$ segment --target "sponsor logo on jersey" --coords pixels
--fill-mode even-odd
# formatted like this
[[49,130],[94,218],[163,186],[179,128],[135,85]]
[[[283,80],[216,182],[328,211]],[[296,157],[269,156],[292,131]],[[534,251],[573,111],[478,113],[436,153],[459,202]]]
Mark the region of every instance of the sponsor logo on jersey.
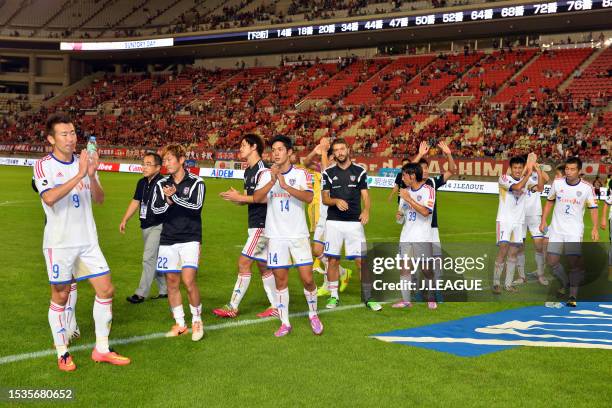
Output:
[[577,191],[576,193],[577,197],[581,197],[582,196],[582,192],[581,191]]
[[60,171],[56,174],[56,177],[64,177],[63,173]]
[[422,196],[420,195],[417,196],[417,201],[421,201],[422,200]]

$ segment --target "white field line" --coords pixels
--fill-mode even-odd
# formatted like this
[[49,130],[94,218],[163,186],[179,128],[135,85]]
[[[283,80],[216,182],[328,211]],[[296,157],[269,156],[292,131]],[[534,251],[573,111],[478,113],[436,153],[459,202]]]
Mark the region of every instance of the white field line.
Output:
[[[57,353],[54,349],[47,349],[34,352],[11,355],[0,357],[0,365],[19,361],[28,360],[54,355]],[[235,328],[264,323],[276,320],[276,318],[265,318],[263,319],[251,319],[210,325],[204,327],[206,331],[222,330],[229,328]],[[165,338],[165,332],[158,332],[145,335],[135,336],[122,339],[110,339],[110,346],[137,343],[154,339]],[[354,309],[364,307],[364,304],[359,304],[340,306],[334,309],[323,309],[318,311],[319,314],[324,314],[334,312]],[[95,343],[86,344],[69,347],[69,351],[74,352],[94,349]],[[309,312],[304,312],[292,313],[289,317],[298,317],[307,316]]]

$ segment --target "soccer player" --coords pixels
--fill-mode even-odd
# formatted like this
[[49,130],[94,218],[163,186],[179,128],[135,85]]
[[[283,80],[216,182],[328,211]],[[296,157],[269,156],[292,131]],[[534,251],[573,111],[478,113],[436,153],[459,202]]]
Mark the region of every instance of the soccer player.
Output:
[[168,301],[176,323],[166,335],[168,338],[188,334],[180,289],[181,278],[187,291],[192,317],[192,341],[200,341],[204,334],[201,316],[202,308],[199,291],[196,281],[202,235],[201,213],[204,201],[206,188],[203,180],[185,170],[186,151],[182,145],[169,144],[162,151],[163,163],[169,175],[158,181],[152,197],[152,211],[158,215],[165,214],[160,240],[157,264],[157,271],[165,275],[168,292]]
[[510,175],[502,175],[499,179],[499,202],[496,222],[497,226],[496,232],[497,244],[499,248],[495,264],[492,290],[496,295],[501,293],[500,281],[505,265],[506,271],[504,290],[511,292],[517,291],[513,284],[518,252],[523,242],[525,215],[525,201],[527,194],[526,186],[533,170],[534,161],[526,162],[523,157],[513,157],[510,161]]
[[[433,271],[429,266],[429,260],[433,255],[433,247],[432,214],[435,207],[436,193],[435,188],[427,184],[423,177],[423,173],[421,165],[417,163],[407,163],[402,169],[403,180],[407,188],[400,190],[400,201],[396,217],[397,222],[403,225],[400,240],[400,255],[416,259],[420,258],[426,260],[416,271],[405,270],[401,272],[400,281],[406,285],[412,280],[410,274],[422,273],[425,279],[431,281],[434,276]],[[411,307],[410,296],[410,290],[404,285],[401,290],[402,300],[391,306],[395,308],[404,308]],[[428,308],[436,309],[437,305],[433,291],[428,292]]]
[[[598,212],[596,200],[592,185],[581,179],[580,174],[582,163],[578,157],[572,157],[566,160],[564,169],[565,177],[556,179],[553,182],[543,211],[540,228],[541,233],[548,229],[547,218],[553,212],[552,220],[548,232],[549,239],[547,257],[547,262],[553,273],[561,282],[563,286],[561,293],[569,288],[569,294],[567,306],[575,308],[578,289],[583,277],[583,268],[581,258],[581,245],[584,233],[584,224],[583,220],[585,207],[589,208],[593,225],[591,237],[596,243],[599,239],[598,224]],[[570,269],[568,277],[560,260],[561,253],[567,256]]]
[[304,169],[297,169],[290,163],[289,158],[292,152],[292,142],[287,136],[276,136],[272,141],[272,154],[273,164],[272,168],[261,173],[253,198],[256,203],[267,203],[267,210],[265,226],[265,235],[268,239],[268,268],[273,270],[275,274],[277,310],[282,325],[273,335],[280,337],[288,335],[292,329],[289,317],[288,271],[291,266],[297,266],[304,288],[304,293],[309,309],[310,326],[315,335],[320,335],[324,330],[317,313],[317,289],[313,279],[312,268],[313,263],[309,239],[309,233],[303,204],[312,201],[313,195],[311,177]]
[[[344,139],[336,138],[331,145],[336,163],[323,171],[323,204],[328,205],[328,211],[325,232],[325,254],[328,258],[328,286],[331,295],[326,306],[329,310],[335,308],[339,305],[338,283],[340,258],[343,245],[346,259],[354,259],[361,276],[361,258],[365,256],[363,247],[366,242],[364,227],[369,221],[370,201],[367,183],[367,174],[365,169],[351,162],[348,144]],[[364,274],[361,278],[362,284],[362,299],[368,308],[375,311],[383,309],[380,304],[371,299],[371,283]],[[364,203],[363,211],[361,204],[362,199]]]
[[[328,260],[324,253],[325,241],[325,228],[328,206],[322,203],[322,188],[317,189],[315,180],[314,187],[314,196],[320,200],[319,211],[313,236],[313,245],[312,250],[315,258],[313,270],[322,274],[324,278],[324,284],[319,287],[317,293],[319,297],[329,295],[328,282],[327,276]],[[320,180],[322,177],[322,171],[335,163],[329,140],[322,137],[319,144],[305,159],[303,164],[314,171],[318,164],[313,162],[314,155],[321,155],[321,161],[316,172]],[[340,281],[339,290],[341,294],[346,288],[352,275],[352,270],[343,267],[339,264]]]
[[[77,285],[76,281],[73,279],[70,285],[70,290],[65,307],[64,314],[64,321],[66,326],[67,342],[72,342],[80,337],[80,330],[76,321],[76,304],[78,296]],[[36,180],[33,175],[31,182],[31,186],[35,193],[39,194],[39,191],[36,185]],[[45,215],[45,225],[47,221]]]
[[[418,154],[411,162],[418,163],[422,166],[423,178],[427,185],[434,188],[436,191],[443,186],[457,173],[457,167],[453,157],[452,152],[446,143],[442,141],[437,145],[447,158],[448,166],[444,173],[434,177],[430,177],[429,168],[429,163],[425,157],[429,151],[429,147],[428,143],[423,141],[420,145]],[[433,256],[441,258],[442,253],[437,212],[437,199],[436,199],[431,219],[432,220],[433,248]],[[435,262],[433,268],[436,281],[442,277],[442,273],[441,262]],[[437,302],[442,300],[441,294],[436,291],[435,294]]]
[[162,178],[161,173],[162,158],[156,153],[147,153],[143,159],[142,169],[144,177],[138,181],[134,195],[123,217],[119,226],[120,233],[125,234],[126,226],[129,219],[138,211],[144,246],[142,262],[143,268],[139,285],[134,294],[126,299],[130,303],[135,304],[142,303],[149,293],[154,278],[158,287],[158,295],[151,299],[158,299],[167,298],[167,291],[165,277],[156,271],[159,243],[163,218],[155,215],[151,209],[153,191],[157,183]]
[[[533,171],[527,184],[527,195],[525,205],[524,241],[527,237],[528,230],[533,240],[535,251],[535,260],[537,268],[535,274],[539,283],[545,286],[549,283],[544,274],[545,268],[544,245],[544,235],[539,229],[539,225],[541,221],[542,210],[540,194],[544,189],[544,183],[549,181],[548,175],[542,171],[539,164],[533,163]],[[513,282],[513,285],[519,285],[526,282],[525,269],[525,246],[522,245],[517,256],[517,270],[519,278]]]
[[114,291],[109,268],[100,248],[92,208],[92,200],[99,204],[104,202],[104,192],[97,177],[98,157],[96,152],[89,153],[83,149],[79,157],[74,154],[77,142],[77,135],[71,118],[64,114],[52,114],[46,122],[47,141],[52,145],[52,153],[37,161],[34,167],[35,182],[41,198],[47,221],[44,228],[43,248],[51,289],[51,299],[48,316],[58,360],[58,368],[63,371],[74,371],[76,366],[69,352],[65,310],[71,288],[71,282],[88,279],[95,292],[93,315],[95,324],[96,342],[90,358],[97,362],[105,362],[115,365],[128,365],[131,359],[122,356],[110,349],[108,340],[112,319],[112,299]]
[[265,222],[267,209],[266,204],[254,203],[253,196],[260,174],[267,168],[261,158],[264,148],[264,143],[260,136],[253,134],[247,134],[242,137],[240,148],[240,158],[247,161],[248,166],[244,174],[244,191],[243,195],[233,188],[219,194],[223,199],[241,205],[248,205],[248,237],[238,261],[238,277],[229,303],[223,307],[212,310],[215,315],[225,318],[236,318],[239,312],[239,306],[249,286],[251,278],[251,265],[256,262],[262,277],[263,286],[271,306],[256,316],[263,318],[278,315],[276,310],[274,297],[276,289],[275,280],[273,272],[267,269],[267,239],[264,235]]

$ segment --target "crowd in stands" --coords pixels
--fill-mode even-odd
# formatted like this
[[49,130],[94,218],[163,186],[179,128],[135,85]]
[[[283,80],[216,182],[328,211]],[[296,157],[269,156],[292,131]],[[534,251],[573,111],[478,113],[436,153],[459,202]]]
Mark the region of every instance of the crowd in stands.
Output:
[[[326,64],[314,61],[273,67],[248,68],[240,67],[234,70],[209,70],[188,68],[184,71],[156,75],[134,74],[104,77],[53,106],[36,112],[7,114],[0,119],[0,143],[42,143],[44,118],[52,111],[61,110],[73,113],[81,136],[97,135],[100,146],[159,147],[171,141],[186,144],[195,151],[236,149],[240,136],[245,132],[256,132],[267,138],[279,133],[292,136],[299,151],[313,148],[321,136],[347,138],[357,154],[385,156],[414,154],[419,143],[424,140],[433,145],[445,139],[459,157],[507,158],[515,154],[533,152],[548,160],[558,160],[576,153],[587,159],[610,162],[612,147],[612,117],[593,107],[590,97],[575,97],[570,93],[552,89],[543,96],[534,93],[525,101],[514,98],[491,104],[491,97],[502,87],[511,85],[509,78],[523,67],[527,60],[545,55],[535,50],[513,50],[489,54],[473,53],[431,56],[426,61],[415,57],[399,60],[387,58],[366,61],[356,58],[344,59],[335,64]],[[449,82],[441,89],[424,93],[417,102],[397,103],[416,89],[420,89],[441,75],[449,75]],[[317,90],[336,82],[342,84],[346,77],[353,78],[349,85],[329,98],[313,98]],[[474,83],[479,84],[472,100],[457,100],[447,109],[441,109],[440,103],[460,90],[467,94]],[[349,104],[352,93],[360,90],[381,96]],[[503,72],[500,82],[483,80],[494,72]],[[557,75],[553,69],[543,73],[544,77]],[[297,102],[310,101],[309,105],[296,107]],[[601,95],[607,105],[612,95]]]

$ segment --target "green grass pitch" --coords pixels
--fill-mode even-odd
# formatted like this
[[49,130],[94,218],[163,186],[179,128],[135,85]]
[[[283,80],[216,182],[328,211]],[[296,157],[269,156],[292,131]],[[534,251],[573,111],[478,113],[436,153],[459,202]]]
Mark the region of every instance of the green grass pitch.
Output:
[[[521,347],[470,359],[414,347],[383,343],[367,336],[400,328],[415,327],[524,305],[486,303],[442,304],[434,312],[419,303],[409,311],[386,308],[378,314],[358,307],[321,315],[326,331],[320,338],[312,335],[306,317],[292,317],[294,332],[282,340],[272,337],[277,321],[248,324],[265,305],[265,295],[256,272],[236,322],[208,331],[204,340],[195,344],[190,338],[154,338],[116,346],[118,351],[130,357],[134,363],[126,367],[97,365],[89,359],[90,349],[73,351],[77,372],[59,372],[53,354],[0,365],[0,388],[20,388],[75,389],[75,406],[294,406],[366,407],[455,406],[476,407],[606,406],[612,398],[610,352],[603,350]],[[53,349],[47,318],[49,291],[41,248],[44,217],[39,198],[30,188],[31,169],[0,167],[0,251],[2,284],[0,288],[1,319],[0,357]],[[125,339],[168,331],[173,322],[165,300],[148,301],[135,306],[124,301],[133,292],[139,280],[142,243],[137,218],[130,221],[126,235],[118,233],[119,223],[133,192],[138,175],[101,173],[101,181],[107,195],[104,205],[95,208],[100,244],[109,263],[116,288],[112,339]],[[241,180],[206,180],[207,192],[203,215],[203,245],[198,279],[203,301],[205,327],[227,323],[213,316],[210,310],[227,302],[235,281],[237,258],[246,236],[246,209],[222,201],[217,194],[230,186],[241,189]],[[438,195],[442,242],[494,241],[497,196],[443,193]],[[395,204],[386,201],[389,190],[372,189],[373,204],[367,234],[370,240],[391,241],[399,238],[400,228],[394,221]],[[77,315],[82,335],[74,346],[94,343],[92,312],[93,293],[88,283],[80,283]],[[291,273],[291,313],[306,311],[306,304],[296,274]],[[343,305],[359,304],[359,285],[353,281],[342,297]],[[55,406],[57,402],[40,402],[36,406]]]

